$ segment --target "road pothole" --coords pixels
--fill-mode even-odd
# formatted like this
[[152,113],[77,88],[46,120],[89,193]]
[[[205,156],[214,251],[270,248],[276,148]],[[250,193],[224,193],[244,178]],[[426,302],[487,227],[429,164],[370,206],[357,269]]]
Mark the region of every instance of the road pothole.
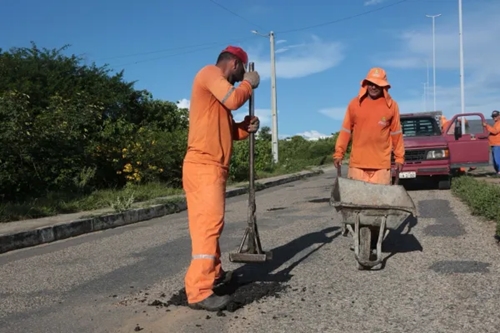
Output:
[[267,211],[275,211],[287,209],[284,207],[275,207],[267,209]]
[[[223,310],[218,312],[216,316],[225,316],[224,311],[233,312],[247,305],[265,298],[270,297],[279,298],[281,293],[287,290],[289,286],[281,282],[272,281],[270,282],[250,282],[248,283],[236,282],[226,285],[220,286],[214,289],[214,293],[218,295],[231,295],[232,299],[231,303]],[[148,304],[151,306],[159,307],[180,306],[188,306],[185,289],[183,288],[166,301],[155,300]]]
[[476,261],[459,261],[461,260],[454,261],[451,260],[447,261],[439,261],[432,264],[429,268],[430,269],[440,274],[451,274],[456,273],[460,274],[471,273],[489,273],[489,268],[490,264],[488,263]]
[[330,198],[319,198],[317,199],[313,199],[308,201],[308,202],[313,203],[328,203],[330,200]]

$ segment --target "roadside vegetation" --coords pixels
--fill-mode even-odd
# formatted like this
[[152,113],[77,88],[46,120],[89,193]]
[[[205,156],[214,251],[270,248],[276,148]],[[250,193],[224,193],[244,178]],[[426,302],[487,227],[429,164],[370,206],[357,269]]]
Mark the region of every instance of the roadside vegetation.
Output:
[[[33,44],[28,48],[15,48],[8,51],[0,50],[0,143],[0,222],[4,222],[105,208],[122,210],[133,203],[182,193],[182,162],[186,148],[188,121],[188,110],[178,108],[175,102],[156,99],[146,90],[135,90],[134,83],[125,81],[123,72],[113,73],[107,66],[87,65],[77,56],[68,54],[68,46],[57,49],[41,49]],[[332,163],[333,149],[338,133],[328,138],[310,142],[299,135],[279,141],[280,164],[272,163],[270,128],[264,126],[256,137],[256,173],[258,178],[296,172],[309,167]],[[230,175],[230,184],[248,180],[248,141],[235,142]]]
[[483,180],[479,180],[473,177],[467,176],[463,176],[454,179],[452,183],[452,192],[466,204],[470,208],[472,215],[483,217],[496,223],[496,235],[500,237],[500,185],[489,183]]

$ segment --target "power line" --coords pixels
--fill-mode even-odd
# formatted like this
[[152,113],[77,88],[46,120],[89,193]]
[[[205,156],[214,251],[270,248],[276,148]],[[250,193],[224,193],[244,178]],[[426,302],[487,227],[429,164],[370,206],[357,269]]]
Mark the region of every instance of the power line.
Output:
[[100,58],[95,59],[97,60],[109,60],[123,58],[139,56],[146,55],[161,53],[171,51],[200,47],[200,46],[204,46],[220,44],[220,42],[212,42],[208,43],[198,44],[192,45],[179,47],[169,48],[152,51],[143,52],[131,54],[122,55],[110,57]]
[[263,27],[250,21],[244,17],[231,10],[217,2],[213,0],[208,0],[211,2],[228,12],[236,16],[253,26],[266,30]]
[[300,28],[281,31],[278,31],[274,33],[276,34],[281,34],[301,31],[314,28],[320,27],[337,23],[355,18],[373,13],[402,3],[410,1],[408,0],[401,0],[387,5],[381,6],[378,7],[361,13],[330,21],[322,23],[304,27]]
[[[159,57],[141,60],[131,62],[123,64],[115,65],[111,66],[114,67],[121,67],[129,65],[137,64],[147,62],[178,56],[197,52],[205,50],[212,49],[216,46],[214,45],[206,47],[205,47],[192,50],[188,51],[175,53]],[[237,40],[233,40],[233,43],[240,43],[246,41],[250,39],[253,39],[253,37],[248,37],[243,39]],[[227,42],[220,42],[216,43],[213,43],[221,47],[225,46],[229,43]],[[204,46],[202,45],[204,44],[200,45],[198,46]]]
[[[192,48],[196,48],[193,50],[169,54],[164,56],[153,58],[135,61],[123,64],[112,66],[114,67],[118,67],[159,60],[176,56],[193,53],[213,48],[219,45],[227,44],[228,42],[212,42],[208,43],[186,46],[153,51],[124,55],[114,57],[104,58],[102,59],[114,59],[145,55],[165,52]],[[427,0],[401,0],[396,2],[375,8],[361,13],[330,21],[318,24],[295,29],[286,30],[275,32],[281,34],[296,32],[337,23],[373,13],[391,7],[398,5],[405,2],[414,2],[421,1],[425,2]],[[241,18],[251,24],[257,26],[246,19],[226,8],[213,0],[208,0],[210,1],[231,13]],[[251,39],[253,37],[249,37],[233,42],[238,43]],[[449,1],[447,0],[433,0],[436,1]]]

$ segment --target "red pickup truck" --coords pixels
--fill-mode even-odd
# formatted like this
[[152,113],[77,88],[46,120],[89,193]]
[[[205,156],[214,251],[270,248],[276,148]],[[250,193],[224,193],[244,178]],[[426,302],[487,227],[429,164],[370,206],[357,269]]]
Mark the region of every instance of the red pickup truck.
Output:
[[[451,185],[451,178],[456,175],[461,167],[470,167],[487,166],[490,162],[490,149],[488,141],[488,133],[481,124],[486,120],[482,113],[467,113],[456,115],[441,130],[440,119],[442,112],[437,112],[426,112],[406,114],[401,114],[400,120],[404,139],[405,153],[405,162],[399,176],[400,181],[417,179],[421,177],[430,177],[435,178],[440,189],[449,189]],[[462,133],[460,118],[468,119],[466,132]],[[394,163],[393,157],[392,177],[395,178]],[[476,119],[471,122],[470,117]]]

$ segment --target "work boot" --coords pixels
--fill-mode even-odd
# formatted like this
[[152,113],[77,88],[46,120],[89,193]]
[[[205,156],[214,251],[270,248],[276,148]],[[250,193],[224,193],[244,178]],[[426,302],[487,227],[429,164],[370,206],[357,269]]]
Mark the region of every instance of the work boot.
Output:
[[189,307],[195,310],[204,310],[214,312],[221,310],[222,310],[229,304],[231,299],[229,295],[217,296],[219,295],[213,294],[201,301],[196,303],[188,304]]
[[230,282],[231,282],[233,275],[233,271],[223,271],[222,269],[222,272],[220,276],[215,280],[214,285],[215,286],[219,285],[220,284],[226,284]]

